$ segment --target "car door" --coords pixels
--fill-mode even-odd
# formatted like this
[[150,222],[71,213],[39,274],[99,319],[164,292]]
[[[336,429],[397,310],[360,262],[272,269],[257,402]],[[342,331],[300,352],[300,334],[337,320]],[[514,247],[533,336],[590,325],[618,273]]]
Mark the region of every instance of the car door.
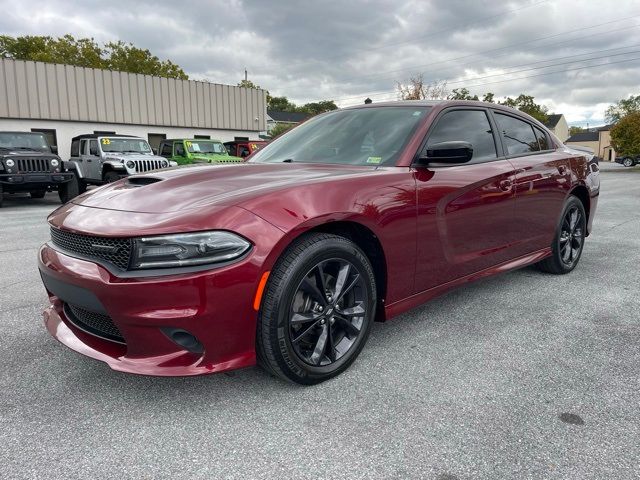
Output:
[[570,173],[570,161],[564,153],[557,151],[551,137],[541,128],[526,119],[510,113],[494,110],[493,115],[499,130],[505,153],[516,170],[514,189],[515,194],[514,255],[524,255],[550,247],[565,199],[571,184]]
[[88,143],[87,161],[89,168],[91,178],[96,179],[102,179],[102,163],[97,139],[90,139],[86,142]]
[[516,171],[510,161],[503,156],[495,125],[485,108],[464,108],[446,109],[440,114],[427,134],[423,147],[423,153],[433,144],[450,141],[466,141],[472,144],[474,152],[471,161],[465,164],[433,165],[416,169],[417,200],[418,210],[417,220],[416,291],[422,291],[507,261],[512,258],[513,228],[515,205],[513,185]]

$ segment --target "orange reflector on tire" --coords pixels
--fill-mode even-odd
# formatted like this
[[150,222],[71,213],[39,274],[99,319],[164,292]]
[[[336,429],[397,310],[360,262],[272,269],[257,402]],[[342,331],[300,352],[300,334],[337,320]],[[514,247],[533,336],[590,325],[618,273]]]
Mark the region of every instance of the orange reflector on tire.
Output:
[[255,311],[258,311],[260,307],[262,297],[266,283],[270,273],[270,270],[263,273],[258,286],[254,300],[253,307]]

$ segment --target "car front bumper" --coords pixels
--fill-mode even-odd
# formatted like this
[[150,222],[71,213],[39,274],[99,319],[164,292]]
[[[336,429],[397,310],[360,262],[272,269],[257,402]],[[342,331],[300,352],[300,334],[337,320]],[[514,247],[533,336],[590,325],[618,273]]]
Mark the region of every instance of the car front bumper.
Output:
[[42,172],[44,173],[15,173],[8,174],[6,173],[0,174],[0,183],[13,187],[17,189],[32,190],[36,186],[41,186],[45,187],[49,186],[53,186],[70,181],[73,177],[73,173],[69,172],[53,173]]
[[[46,244],[39,251],[39,269],[51,303],[44,313],[44,322],[51,335],[72,350],[106,363],[114,370],[147,375],[178,376],[211,373],[240,368],[255,364],[255,336],[257,313],[252,307],[259,273],[257,264],[249,256],[235,264],[218,269],[195,273],[138,278],[118,278],[99,264],[69,256]],[[64,304],[106,313],[125,339],[123,344],[89,333],[70,318]],[[168,332],[176,329],[187,332],[197,338],[203,348],[198,351],[190,351],[172,340]]]

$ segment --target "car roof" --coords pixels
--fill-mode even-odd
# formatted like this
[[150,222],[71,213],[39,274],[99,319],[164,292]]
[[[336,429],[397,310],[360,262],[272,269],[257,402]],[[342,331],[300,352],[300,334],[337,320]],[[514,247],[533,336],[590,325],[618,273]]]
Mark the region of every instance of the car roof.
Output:
[[96,139],[100,137],[113,137],[132,138],[137,138],[135,139],[141,138],[143,137],[138,137],[134,135],[114,134],[83,134],[72,138],[72,140],[87,139]]

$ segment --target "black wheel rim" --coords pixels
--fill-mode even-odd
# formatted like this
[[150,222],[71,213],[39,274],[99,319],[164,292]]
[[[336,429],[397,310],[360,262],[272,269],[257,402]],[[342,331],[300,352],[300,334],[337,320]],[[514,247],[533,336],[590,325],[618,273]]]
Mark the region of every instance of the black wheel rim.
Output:
[[330,365],[344,357],[356,343],[363,331],[367,314],[368,294],[363,277],[354,265],[344,259],[333,259],[320,262],[307,273],[298,286],[291,303],[289,319],[289,337],[296,355],[305,363],[318,367]]
[[583,214],[577,206],[572,206],[567,212],[563,220],[559,242],[559,247],[560,257],[563,263],[567,266],[573,266],[579,257],[583,246],[584,236],[584,223]]

